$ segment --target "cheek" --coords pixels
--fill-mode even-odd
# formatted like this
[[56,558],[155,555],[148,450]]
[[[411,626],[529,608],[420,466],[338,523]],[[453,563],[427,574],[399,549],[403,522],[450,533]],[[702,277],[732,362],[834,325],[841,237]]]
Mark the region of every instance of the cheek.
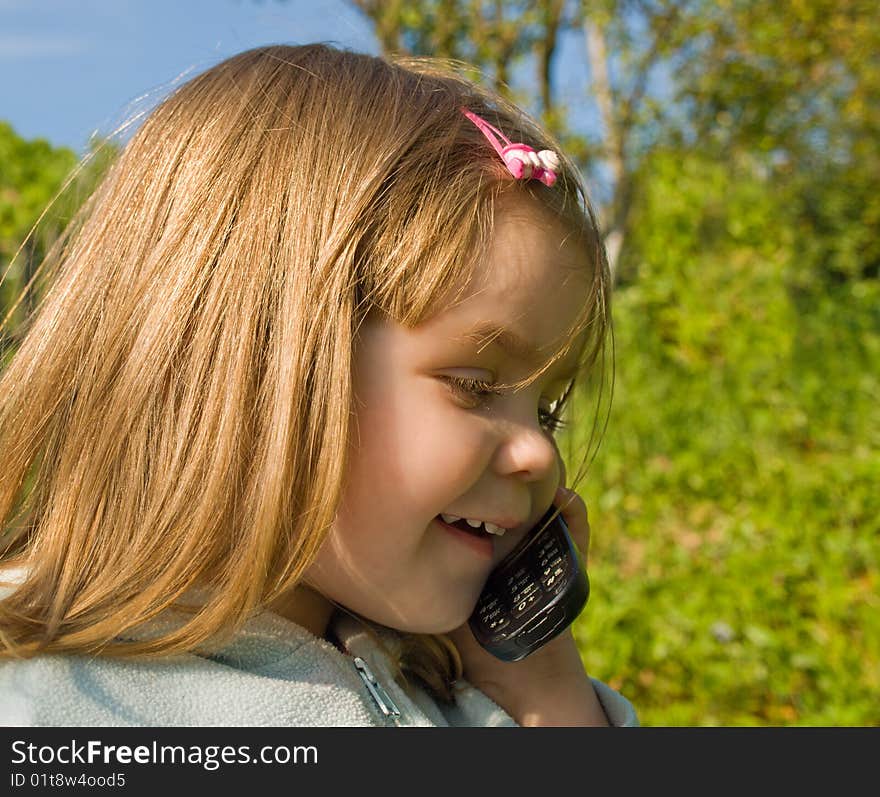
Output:
[[392,394],[383,402],[373,402],[362,408],[358,418],[360,446],[352,446],[349,478],[346,490],[349,510],[356,512],[356,504],[363,508],[370,506],[390,517],[421,508],[429,512],[438,499],[445,504],[477,480],[488,465],[492,449],[490,428],[485,419],[456,405],[451,398],[443,394],[444,387],[427,381],[423,389],[410,395]]
[[[364,596],[365,585],[381,583],[388,596],[412,588],[412,579],[423,582],[432,570],[422,569],[429,560],[425,558],[437,543],[427,531],[434,517],[470,489],[484,471],[486,460],[485,433],[479,432],[480,424],[471,419],[464,433],[451,417],[458,408],[452,407],[433,415],[431,422],[416,414],[389,417],[386,413],[363,413],[360,449],[352,451],[350,472],[332,531],[319,553],[310,571],[313,584],[325,594],[347,605],[357,607]],[[455,426],[463,443],[452,438]]]

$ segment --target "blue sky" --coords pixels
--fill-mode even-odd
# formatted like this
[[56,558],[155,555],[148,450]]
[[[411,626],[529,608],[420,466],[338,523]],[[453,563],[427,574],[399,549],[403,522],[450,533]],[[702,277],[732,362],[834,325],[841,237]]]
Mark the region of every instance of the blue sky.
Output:
[[342,0],[324,2],[261,0],[0,0],[0,119],[10,122],[18,134],[27,139],[40,137],[83,154],[93,131],[108,134],[141,108],[151,107],[173,88],[178,77],[183,80],[240,51],[266,43],[324,41],[375,54],[380,50],[368,22]]
[[[56,146],[67,146],[81,156],[87,152],[89,139],[95,133],[108,136],[130,120],[137,120],[114,140],[124,144],[147,113],[179,83],[243,50],[269,43],[302,43],[320,41],[378,55],[380,49],[369,22],[349,3],[339,0],[65,0],[0,0],[0,119],[10,122],[17,133],[25,139],[43,138]],[[562,102],[567,106],[573,128],[598,131],[597,109],[588,96],[588,69],[583,35],[576,32],[560,36],[556,73]],[[522,75],[528,81],[532,68],[524,63]],[[604,191],[604,178],[600,169],[598,192]]]

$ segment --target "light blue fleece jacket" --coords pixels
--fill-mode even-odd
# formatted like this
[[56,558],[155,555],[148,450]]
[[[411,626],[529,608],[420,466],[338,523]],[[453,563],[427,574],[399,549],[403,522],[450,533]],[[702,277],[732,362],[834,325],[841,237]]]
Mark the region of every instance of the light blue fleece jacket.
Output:
[[[394,681],[390,659],[356,620],[341,613],[335,614],[330,627],[349,654],[279,615],[267,611],[254,616],[232,640],[211,656],[191,653],[147,661],[49,654],[28,659],[0,662],[0,726],[516,726],[516,722],[486,695],[465,681],[457,682],[455,704],[448,707],[414,684],[407,693]],[[639,725],[632,706],[623,696],[594,678],[593,685],[612,725]],[[379,685],[378,701],[355,663],[359,656]],[[391,630],[378,630],[386,647],[396,652],[399,639]],[[164,623],[153,620],[150,628],[157,631]],[[400,712],[385,714],[380,704]]]

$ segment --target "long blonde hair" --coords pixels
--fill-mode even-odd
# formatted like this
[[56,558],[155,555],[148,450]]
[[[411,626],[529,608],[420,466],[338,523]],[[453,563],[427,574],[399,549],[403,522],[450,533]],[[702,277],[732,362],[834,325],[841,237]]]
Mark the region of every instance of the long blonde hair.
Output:
[[[343,489],[352,410],[351,353],[358,326],[374,309],[411,328],[440,309],[442,298],[461,294],[491,234],[494,202],[513,183],[502,162],[460,110],[463,105],[487,117],[514,139],[558,150],[556,142],[519,110],[432,60],[395,62],[318,45],[260,47],[227,59],[178,88],[148,117],[41,265],[52,281],[0,383],[0,545],[3,567],[23,567],[27,576],[0,604],[0,659],[48,653],[155,656],[192,650],[233,633],[257,610],[299,583],[331,526]],[[592,245],[593,293],[576,330],[593,329],[589,360],[602,348],[608,321],[608,275],[592,212],[575,168],[564,158],[557,186],[528,188]],[[407,636],[403,665],[445,700],[461,666],[447,639]],[[178,629],[154,638],[123,642],[123,633],[175,605],[197,584],[208,597]]]

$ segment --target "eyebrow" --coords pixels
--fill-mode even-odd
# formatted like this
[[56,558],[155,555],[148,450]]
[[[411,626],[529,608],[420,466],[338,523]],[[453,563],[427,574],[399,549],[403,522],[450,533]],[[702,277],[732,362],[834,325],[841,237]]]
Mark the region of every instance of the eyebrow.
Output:
[[[476,344],[481,350],[488,346],[493,346],[501,349],[510,357],[519,361],[531,368],[537,369],[544,363],[546,358],[540,354],[537,348],[514,332],[506,328],[491,322],[483,322],[476,325],[457,339],[461,341],[468,341]],[[579,364],[575,363],[561,374],[561,378],[572,378],[579,372]]]

